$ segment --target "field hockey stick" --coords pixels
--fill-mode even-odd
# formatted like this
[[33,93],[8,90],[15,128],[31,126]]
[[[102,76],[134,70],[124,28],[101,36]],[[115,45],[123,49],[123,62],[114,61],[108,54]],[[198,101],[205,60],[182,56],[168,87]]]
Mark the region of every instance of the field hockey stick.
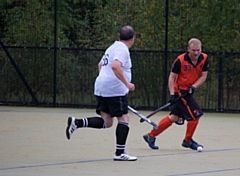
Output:
[[[187,95],[188,94],[185,94],[175,99],[174,100],[173,102],[169,102],[166,104],[160,107],[148,115],[147,114],[146,118],[149,118],[160,111],[172,105],[177,101]],[[140,119],[140,121],[141,123],[145,121],[146,120]]]
[[157,130],[158,128],[157,124],[152,121],[145,116],[140,113],[136,110],[129,106],[128,105],[128,109],[138,116],[139,118],[140,116],[141,120],[145,121],[153,126],[153,129]]

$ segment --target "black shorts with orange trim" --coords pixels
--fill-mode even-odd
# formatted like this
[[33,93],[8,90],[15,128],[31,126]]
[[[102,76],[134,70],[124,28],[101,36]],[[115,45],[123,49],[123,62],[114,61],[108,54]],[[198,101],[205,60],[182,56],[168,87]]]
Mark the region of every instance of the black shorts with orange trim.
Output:
[[173,114],[178,116],[188,121],[193,120],[197,118],[200,118],[203,114],[203,113],[200,107],[192,95],[188,95],[187,92],[188,91],[182,90],[184,91],[177,92],[176,91],[174,95],[175,97],[176,98],[182,95],[186,95],[184,97],[179,100],[175,102],[175,104],[171,107],[171,111],[170,114]]
[[126,94],[125,96],[107,97],[96,96],[97,102],[97,104],[96,113],[100,115],[100,111],[104,112],[108,114],[110,114],[111,117],[121,117],[123,115],[128,113],[128,97]]

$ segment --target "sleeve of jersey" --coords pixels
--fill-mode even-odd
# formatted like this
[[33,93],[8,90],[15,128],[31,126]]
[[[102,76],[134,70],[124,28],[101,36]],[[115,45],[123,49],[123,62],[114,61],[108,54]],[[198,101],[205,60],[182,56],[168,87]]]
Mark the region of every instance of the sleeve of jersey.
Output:
[[180,73],[181,63],[179,59],[177,59],[173,62],[171,71],[176,74],[179,74]]
[[127,56],[127,52],[126,51],[122,49],[117,49],[119,50],[116,50],[114,54],[114,58],[112,59],[116,60],[115,59],[119,60],[122,64],[123,66],[126,61]]
[[208,71],[209,67],[208,57],[207,57],[203,67],[202,71]]

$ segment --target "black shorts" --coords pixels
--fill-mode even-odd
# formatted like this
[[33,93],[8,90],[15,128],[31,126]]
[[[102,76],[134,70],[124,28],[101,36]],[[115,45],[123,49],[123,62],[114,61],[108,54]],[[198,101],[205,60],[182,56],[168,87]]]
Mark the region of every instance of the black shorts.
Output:
[[188,121],[191,120],[195,120],[193,119],[200,118],[203,114],[203,113],[200,107],[196,101],[193,97],[192,95],[187,95],[187,91],[181,91],[181,95],[178,94],[180,93],[175,92],[174,97],[175,95],[175,99],[176,98],[182,95],[186,95],[187,96],[185,96],[179,100],[175,102],[175,104],[171,107],[171,111],[170,114],[173,114],[178,116]]
[[128,99],[127,95],[123,96],[111,97],[106,97],[96,96],[97,102],[97,104],[96,113],[100,115],[100,111],[104,112],[108,114],[110,114],[111,117],[121,117],[123,115],[128,113]]

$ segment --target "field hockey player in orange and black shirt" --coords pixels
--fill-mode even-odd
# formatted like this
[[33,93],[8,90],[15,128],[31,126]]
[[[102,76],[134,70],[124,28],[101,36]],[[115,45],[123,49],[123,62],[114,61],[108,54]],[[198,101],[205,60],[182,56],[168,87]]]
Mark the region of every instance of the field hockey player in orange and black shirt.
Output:
[[[165,117],[159,121],[157,130],[152,130],[147,134],[143,136],[144,140],[148,143],[149,147],[153,149],[158,149],[159,147],[155,145],[156,136],[157,136],[172,125],[174,122],[179,125],[183,125],[185,120],[187,121],[187,125],[185,137],[182,143],[182,147],[189,148],[197,151],[199,147],[202,148],[204,147],[193,140],[193,136],[198,124],[200,118],[203,114],[202,110],[193,96],[194,90],[204,83],[207,77],[209,64],[208,63],[208,57],[206,53],[202,53],[202,45],[200,40],[195,38],[191,38],[188,43],[187,52],[182,54],[177,57],[173,63],[171,71],[169,77],[168,85],[170,94],[170,98],[169,102],[174,102],[170,114]],[[176,101],[175,100],[182,95],[183,97]]]

